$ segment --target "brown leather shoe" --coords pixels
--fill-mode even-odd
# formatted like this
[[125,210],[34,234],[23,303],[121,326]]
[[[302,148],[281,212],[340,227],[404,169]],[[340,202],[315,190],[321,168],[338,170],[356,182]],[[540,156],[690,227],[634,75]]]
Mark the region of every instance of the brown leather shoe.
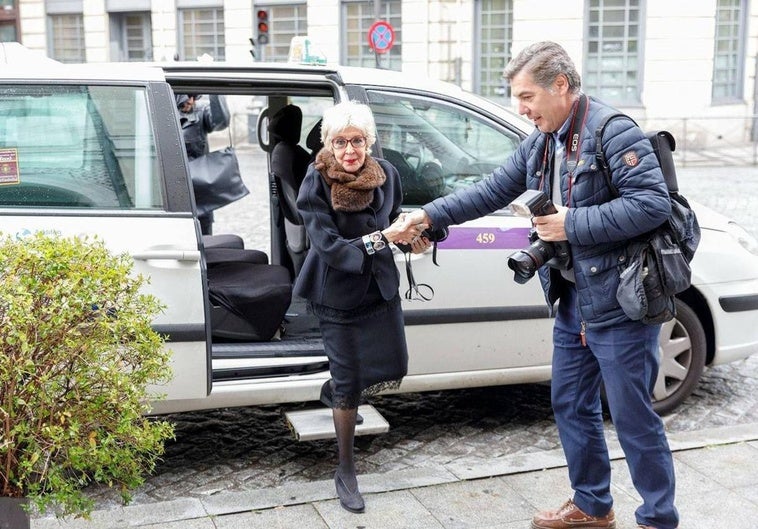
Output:
[[531,523],[532,529],[615,529],[616,525],[614,512],[612,508],[608,514],[602,517],[595,517],[587,514],[577,507],[572,500],[568,500],[561,508],[556,511],[547,511],[538,513],[533,519]]

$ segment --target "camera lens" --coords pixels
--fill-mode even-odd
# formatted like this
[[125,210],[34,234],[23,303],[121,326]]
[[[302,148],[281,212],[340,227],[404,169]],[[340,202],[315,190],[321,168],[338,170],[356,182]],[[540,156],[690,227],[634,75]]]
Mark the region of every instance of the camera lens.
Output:
[[524,250],[520,250],[512,255],[508,260],[508,265],[514,272],[514,279],[517,283],[522,284],[526,283],[534,274],[537,268],[531,256]]
[[508,260],[508,265],[514,272],[514,279],[518,284],[523,284],[534,276],[537,269],[554,256],[555,250],[552,244],[541,240],[537,238],[528,248],[519,251],[510,256]]

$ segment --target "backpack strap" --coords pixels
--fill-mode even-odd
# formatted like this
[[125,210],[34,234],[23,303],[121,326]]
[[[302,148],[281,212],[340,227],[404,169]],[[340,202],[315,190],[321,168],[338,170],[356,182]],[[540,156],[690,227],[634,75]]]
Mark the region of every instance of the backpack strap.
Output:
[[[675,149],[676,143],[672,134],[665,130],[649,132],[644,132],[652,147],[661,169],[669,194],[678,194],[678,183],[672,153]],[[610,167],[602,147],[602,136],[608,122],[616,118],[624,117],[637,124],[631,117],[622,113],[611,113],[603,118],[595,131],[596,149],[596,162],[603,172],[608,186],[615,199],[619,196],[618,191],[612,183]]]
[[613,185],[609,163],[603,151],[602,136],[609,121],[616,118],[624,117],[631,120],[633,123],[637,124],[632,118],[622,113],[612,113],[604,116],[595,130],[596,150],[595,154],[596,162],[604,174],[607,184],[614,198],[618,198],[620,196],[615,186]]

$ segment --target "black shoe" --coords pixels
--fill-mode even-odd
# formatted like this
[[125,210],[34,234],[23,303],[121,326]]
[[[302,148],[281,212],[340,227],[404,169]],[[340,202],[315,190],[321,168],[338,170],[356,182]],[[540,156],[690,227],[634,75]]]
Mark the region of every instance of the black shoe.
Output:
[[345,509],[353,513],[363,513],[365,509],[365,504],[362,496],[358,488],[357,483],[354,491],[350,491],[343,480],[339,470],[335,474],[334,479],[337,493],[340,501],[340,505]]
[[[332,395],[333,391],[332,384],[333,383],[332,379],[327,379],[329,380],[325,381],[321,388],[319,401],[329,408],[333,408],[333,404]],[[358,412],[356,415],[356,425],[363,424],[364,418]]]

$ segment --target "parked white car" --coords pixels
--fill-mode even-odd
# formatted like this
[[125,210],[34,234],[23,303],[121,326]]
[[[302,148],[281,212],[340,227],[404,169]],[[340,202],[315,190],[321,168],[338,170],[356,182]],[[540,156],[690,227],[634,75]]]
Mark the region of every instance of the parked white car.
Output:
[[[279,109],[291,103],[303,110],[303,123],[289,124],[306,154],[318,147],[312,130],[324,108],[346,98],[366,102],[375,112],[379,135],[374,154],[395,163],[403,179],[408,209],[485,177],[512,152],[533,126],[506,109],[451,85],[386,70],[259,63],[242,66],[171,63],[159,68],[102,65],[0,70],[0,157],[14,158],[13,170],[0,176],[0,231],[20,237],[36,230],[66,234],[98,234],[114,251],[131,253],[138,273],[150,276],[149,288],[168,308],[154,323],[173,352],[174,382],[160,389],[167,397],[154,403],[154,413],[315,400],[329,371],[317,327],[301,300],[287,298],[308,243],[291,207],[298,179],[270,171],[274,147],[268,124]],[[438,246],[436,267],[431,252],[412,257],[415,278],[434,287],[432,301],[403,300],[410,357],[409,373],[399,391],[409,392],[548,381],[550,377],[552,323],[537,278],[520,286],[505,263],[511,253],[528,245],[529,221],[504,211],[450,229],[449,238]],[[670,411],[693,391],[704,367],[742,359],[758,351],[758,243],[719,214],[697,206],[703,239],[693,263],[693,285],[679,297],[677,319],[664,325],[660,337],[661,369],[654,396],[659,413]],[[271,247],[241,250],[233,237],[201,238],[174,101],[174,93],[221,94],[237,114],[248,112],[250,148],[265,150],[270,170],[255,179],[269,182],[271,202],[252,216],[270,218]],[[398,252],[402,296],[406,293],[404,257]]]

